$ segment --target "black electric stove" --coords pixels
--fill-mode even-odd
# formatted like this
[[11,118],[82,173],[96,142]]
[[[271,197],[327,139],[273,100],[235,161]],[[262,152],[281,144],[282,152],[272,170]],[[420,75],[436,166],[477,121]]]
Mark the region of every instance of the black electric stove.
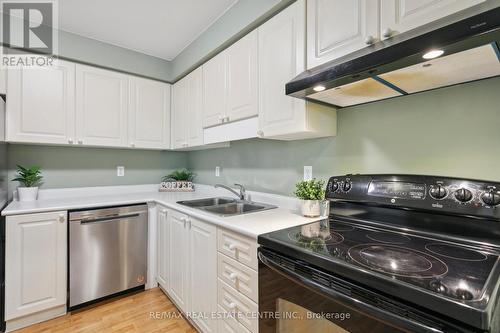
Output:
[[304,265],[343,279],[349,284],[361,285],[369,293],[379,294],[386,300],[394,300],[413,307],[422,315],[428,313],[433,320],[450,322],[451,327],[461,327],[468,332],[499,332],[498,295],[500,271],[500,184],[496,183],[441,177],[398,175],[351,175],[340,177],[332,177],[327,186],[327,197],[330,201],[330,216],[321,221],[278,231],[260,236],[261,252],[272,252],[299,265]]

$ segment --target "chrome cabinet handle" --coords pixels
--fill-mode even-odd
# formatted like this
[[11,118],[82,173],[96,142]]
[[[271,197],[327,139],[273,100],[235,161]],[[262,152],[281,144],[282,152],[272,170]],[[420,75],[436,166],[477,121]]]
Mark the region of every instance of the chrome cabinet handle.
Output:
[[231,301],[228,305],[229,308],[231,309],[235,309],[237,307],[236,303],[232,302]]
[[228,247],[228,249],[232,251],[236,250],[236,245],[234,244],[229,244]]
[[237,278],[237,274],[233,272],[232,271],[229,275],[229,279],[233,281],[235,281]]
[[72,138],[68,138],[68,142],[69,144],[73,144],[73,139]]
[[83,140],[81,139],[79,139],[78,142],[78,144],[83,144]]
[[63,213],[59,214],[58,219],[59,222],[61,223],[65,222],[65,214],[61,214]]
[[262,130],[258,130],[257,133],[258,137],[263,137],[264,136],[264,132]]
[[135,147],[135,143],[131,142],[130,145],[131,147]]

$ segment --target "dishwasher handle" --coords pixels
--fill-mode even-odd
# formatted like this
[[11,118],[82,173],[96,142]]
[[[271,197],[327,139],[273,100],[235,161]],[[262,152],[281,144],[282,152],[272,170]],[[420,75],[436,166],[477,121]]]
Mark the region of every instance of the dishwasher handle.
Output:
[[80,224],[88,224],[102,222],[114,221],[115,220],[133,218],[139,217],[140,216],[139,212],[134,214],[128,214],[122,215],[118,214],[112,215],[96,218],[90,218],[79,220]]

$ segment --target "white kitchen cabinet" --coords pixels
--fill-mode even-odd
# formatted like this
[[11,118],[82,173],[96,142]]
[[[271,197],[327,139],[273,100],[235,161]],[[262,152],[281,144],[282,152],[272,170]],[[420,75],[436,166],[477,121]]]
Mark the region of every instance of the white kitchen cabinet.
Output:
[[13,319],[32,314],[66,304],[67,258],[67,211],[11,216],[6,217],[5,290],[5,318],[7,322]]
[[203,100],[202,91],[203,87],[202,74],[202,68],[199,67],[184,78],[174,84],[173,91],[172,129],[172,147],[175,149],[199,146],[203,144],[202,104]]
[[254,30],[238,41],[226,50],[227,54],[227,104],[226,113],[227,121],[234,121],[258,115],[258,54],[257,50],[258,44],[258,31]]
[[8,88],[7,111],[6,140],[12,142],[42,143],[51,144],[72,144],[75,140],[75,63],[59,60],[56,66],[41,68],[8,69]]
[[185,313],[190,310],[189,297],[189,278],[190,274],[189,257],[189,229],[187,229],[188,216],[172,210],[168,216],[168,222],[170,226],[169,245],[170,275],[169,287],[168,292],[170,296],[179,308]]
[[217,312],[217,229],[215,226],[190,217],[188,222],[189,230],[190,279],[191,307],[191,312],[196,314],[199,313],[205,314],[209,317],[197,317],[193,319],[200,329],[205,333],[217,332],[217,323],[215,319],[210,318],[210,314]]
[[225,50],[210,60],[202,66],[203,70],[203,127],[205,128],[220,124],[224,122],[226,117],[227,85],[227,58]]
[[157,281],[162,288],[168,293],[169,288],[170,260],[170,225],[168,219],[168,210],[162,206],[158,206],[157,217]]
[[97,146],[122,147],[127,146],[128,86],[129,76],[124,74],[108,70],[77,64],[76,69],[76,135],[78,144]]
[[135,77],[130,77],[130,88],[129,93],[130,99],[128,125],[128,143],[130,147],[156,149],[166,149],[170,147],[170,85],[162,82]]
[[[213,225],[206,223],[173,210],[168,212],[167,223],[170,229],[169,234],[169,261],[170,279],[167,291],[169,295],[176,304],[184,313],[207,314],[208,318],[193,318],[194,322],[206,333],[216,332],[217,323],[209,315],[217,310],[217,228]],[[162,274],[159,267],[158,275]],[[163,247],[160,244],[159,249]]]
[[398,33],[402,33],[447,16],[464,9],[486,1],[487,0],[395,0],[381,0],[381,4],[380,35],[384,38],[388,38]]
[[305,0],[299,0],[265,23],[259,29],[259,136],[264,138],[288,140],[319,137],[336,135],[336,113],[334,109],[285,95],[285,84],[297,75],[305,70],[305,26],[306,4]]
[[338,58],[368,46],[379,39],[379,1],[375,0],[354,0],[350,1],[338,0],[307,0],[307,68],[309,69]]

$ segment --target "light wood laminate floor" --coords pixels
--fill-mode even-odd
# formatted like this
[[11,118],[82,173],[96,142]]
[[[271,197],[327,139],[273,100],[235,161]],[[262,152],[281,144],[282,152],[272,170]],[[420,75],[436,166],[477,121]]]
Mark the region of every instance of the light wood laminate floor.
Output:
[[[15,331],[17,333],[67,333],[114,332],[153,333],[158,333],[162,332],[173,333],[197,332],[185,319],[181,317],[178,310],[159,288],[149,290],[137,293],[107,302],[94,307],[76,311],[58,318]],[[151,312],[158,313],[156,319],[151,317]],[[170,319],[169,314],[177,314]]]

